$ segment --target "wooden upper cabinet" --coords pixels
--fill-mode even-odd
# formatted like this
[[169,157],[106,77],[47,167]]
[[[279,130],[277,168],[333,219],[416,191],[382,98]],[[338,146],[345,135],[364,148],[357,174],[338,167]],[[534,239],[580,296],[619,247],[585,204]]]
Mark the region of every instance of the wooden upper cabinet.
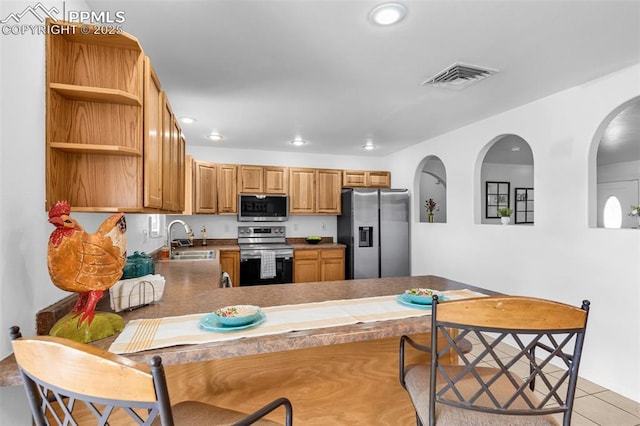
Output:
[[[58,200],[67,200],[75,211],[143,211],[143,102],[144,54],[136,38],[124,33],[106,37],[92,34],[74,35],[72,30],[47,31],[46,40],[46,176],[46,210],[50,209]],[[79,27],[79,24],[47,21],[47,25],[59,27]]]
[[190,215],[194,213],[194,205],[195,201],[194,190],[194,175],[195,171],[193,163],[194,163],[193,157],[189,155],[185,155],[185,161],[184,184],[184,207],[182,213],[184,215]]
[[334,170],[320,169],[316,171],[316,198],[315,209],[316,213],[325,214],[341,214],[341,192],[342,174],[340,170]]
[[288,168],[284,167],[266,166],[264,168],[264,192],[267,194],[280,194],[284,195],[288,194],[289,186],[289,177]]
[[57,200],[68,200],[74,211],[101,212],[121,211],[126,212],[159,211],[181,212],[184,207],[184,181],[185,143],[179,127],[149,59],[144,54],[136,38],[124,33],[105,36],[89,28],[90,32],[80,31],[81,24],[48,20],[47,25],[55,25],[59,30],[46,32],[46,198],[45,208],[50,209]]
[[391,184],[390,172],[386,171],[368,171],[348,170],[344,170],[342,178],[342,186],[347,188],[354,187],[390,188]]
[[151,208],[163,208],[162,179],[162,171],[163,159],[162,155],[163,141],[162,137],[163,133],[163,97],[161,84],[154,70],[148,57],[145,57],[144,102],[144,206]]
[[391,179],[390,172],[386,171],[369,171],[368,174],[368,187],[391,188]]
[[194,169],[193,180],[194,201],[193,212],[198,213],[213,214],[217,213],[217,171],[216,164],[194,160],[193,165]]
[[218,214],[237,214],[238,192],[237,179],[238,169],[237,165],[229,164],[217,164],[217,186],[218,192],[217,196],[218,202]]
[[294,168],[289,168],[289,194],[290,198],[289,202],[291,214],[341,214],[341,187],[342,175],[340,170],[326,169]]
[[175,119],[166,95],[163,92],[162,115],[162,159],[163,179],[162,208],[165,210],[173,210],[174,208],[171,190],[172,184],[171,180],[172,156],[172,141],[174,133],[173,130],[173,122]]
[[316,170],[307,168],[289,168],[289,209],[291,214],[311,214],[315,213],[316,185],[315,187]]
[[178,212],[182,212],[184,208],[184,179],[185,157],[185,142],[177,119],[173,113],[167,97],[163,91],[162,117],[162,209],[167,211]]
[[240,165],[238,173],[238,183],[239,193],[252,194],[288,194],[288,169],[285,167],[265,166],[244,165]]
[[238,174],[239,178],[239,192],[244,193],[261,194],[264,190],[264,181],[263,177],[264,169],[262,166],[240,165]]
[[186,141],[184,137],[180,132],[178,140],[178,146],[177,165],[176,163],[177,171],[177,211],[181,212],[185,210],[185,200],[186,182],[185,178],[186,162]]

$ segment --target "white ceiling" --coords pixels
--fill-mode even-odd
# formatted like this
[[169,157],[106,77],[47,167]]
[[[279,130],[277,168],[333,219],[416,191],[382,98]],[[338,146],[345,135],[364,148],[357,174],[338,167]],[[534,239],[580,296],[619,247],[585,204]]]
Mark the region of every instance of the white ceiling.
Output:
[[[385,155],[465,125],[640,62],[640,1],[593,0],[539,1],[508,0],[474,1],[442,0],[400,1],[408,7],[408,16],[395,27],[374,26],[366,16],[380,1],[356,0],[278,0],[132,1],[86,0],[93,10],[125,11],[124,30],[137,37],[153,63],[177,116],[192,116],[198,122],[182,126],[188,145],[348,155]],[[420,85],[423,81],[457,61],[497,69],[501,72],[462,91]],[[205,136],[215,129],[226,137],[222,142],[210,142]],[[298,149],[288,142],[298,135],[310,143]],[[369,139],[379,148],[365,152],[361,147]]]

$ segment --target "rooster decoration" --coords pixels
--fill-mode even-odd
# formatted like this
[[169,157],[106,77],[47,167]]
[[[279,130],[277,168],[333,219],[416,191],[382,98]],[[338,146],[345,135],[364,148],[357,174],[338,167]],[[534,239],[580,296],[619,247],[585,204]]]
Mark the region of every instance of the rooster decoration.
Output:
[[78,293],[78,300],[71,312],[75,318],[79,316],[77,324],[79,328],[85,320],[90,327],[95,315],[95,308],[104,291],[115,285],[122,275],[126,259],[126,221],[123,213],[114,214],[105,220],[94,234],[89,234],[83,228],[70,214],[71,207],[67,201],[58,201],[49,212],[49,222],[57,228],[50,235],[48,246],[48,269],[52,282],[59,288],[66,291]]

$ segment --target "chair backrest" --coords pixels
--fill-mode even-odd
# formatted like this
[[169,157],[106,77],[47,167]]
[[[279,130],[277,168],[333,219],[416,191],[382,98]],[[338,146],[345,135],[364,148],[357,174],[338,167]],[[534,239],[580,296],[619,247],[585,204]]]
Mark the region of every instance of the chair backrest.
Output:
[[95,347],[63,338],[44,336],[22,338],[18,327],[11,327],[11,336],[14,353],[25,386],[36,425],[57,424],[81,424],[89,421],[93,424],[105,425],[120,419],[132,419],[139,425],[149,425],[160,416],[163,425],[173,425],[173,421],[164,372],[160,357],[154,357],[150,365],[138,363]]
[[[430,414],[434,420],[436,402],[464,409],[497,414],[520,415],[541,415],[562,413],[567,426],[570,422],[590,302],[583,301],[581,308],[542,299],[512,296],[496,296],[450,301],[440,304],[434,296],[432,323],[432,344]],[[460,366],[448,367],[438,361],[450,351],[457,352]],[[462,340],[473,342],[473,351],[463,350]],[[497,347],[504,344],[511,346],[507,352],[501,352]],[[436,347],[440,336],[440,347]],[[443,338],[447,343],[442,346]]]

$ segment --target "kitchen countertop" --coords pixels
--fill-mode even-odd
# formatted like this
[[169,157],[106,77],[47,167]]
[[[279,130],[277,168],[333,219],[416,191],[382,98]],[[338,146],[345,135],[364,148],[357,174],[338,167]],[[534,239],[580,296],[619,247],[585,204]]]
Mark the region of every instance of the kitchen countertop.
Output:
[[[219,288],[216,283],[220,273],[217,261],[206,260],[157,261],[155,271],[166,278],[165,292],[160,302],[129,312],[121,312],[125,322],[135,319],[184,315],[201,312],[207,313],[224,306],[238,304],[253,304],[261,306],[273,306],[330,300],[399,294],[409,287],[424,287],[442,290],[467,288],[489,294],[493,292],[436,276],[426,276],[352,280],[226,288]],[[339,344],[428,332],[431,324],[423,317],[301,331],[211,344],[176,346],[126,355],[130,359],[147,363],[156,355],[162,355],[164,365],[193,363],[203,361]],[[18,385],[20,381],[14,359],[11,355],[0,362],[0,386]],[[116,335],[91,343],[108,350]]]

